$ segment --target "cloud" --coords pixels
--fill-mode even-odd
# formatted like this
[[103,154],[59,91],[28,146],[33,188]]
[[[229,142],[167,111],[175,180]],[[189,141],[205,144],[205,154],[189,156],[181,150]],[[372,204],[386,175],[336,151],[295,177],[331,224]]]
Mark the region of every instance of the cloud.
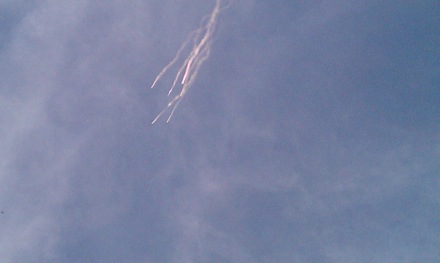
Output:
[[[280,1],[271,4],[249,0],[235,1],[221,14],[210,57],[200,70],[197,81],[182,102],[171,123],[151,125],[151,121],[166,102],[167,82],[153,90],[149,88],[156,75],[175,53],[187,34],[199,25],[200,19],[212,9],[214,1],[78,1],[67,3],[46,0],[32,3],[4,1],[0,4],[7,14],[0,38],[0,207],[4,212],[0,217],[0,259],[4,262],[82,262],[86,261],[169,262],[215,261],[220,262],[284,262],[295,261],[334,262],[367,259],[373,262],[392,261],[431,261],[439,257],[437,232],[438,204],[437,184],[439,144],[436,104],[434,65],[428,64],[433,44],[430,3],[418,6],[405,2],[400,5],[335,1],[329,3]],[[412,23],[422,30],[417,34],[403,26]]]

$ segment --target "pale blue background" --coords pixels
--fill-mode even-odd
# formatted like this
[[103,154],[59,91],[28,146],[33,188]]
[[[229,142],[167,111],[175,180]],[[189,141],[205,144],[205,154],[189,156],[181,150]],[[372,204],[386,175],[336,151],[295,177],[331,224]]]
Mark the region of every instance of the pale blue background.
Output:
[[235,0],[220,16],[209,60],[201,68],[198,77],[168,125],[163,118],[155,125],[149,124],[168,101],[166,94],[173,77],[170,72],[153,90],[149,88],[155,77],[173,56],[186,37],[213,8],[214,0],[75,0],[0,0],[0,210],[0,262],[351,262],[440,262],[440,62],[439,1],[415,1],[281,0],[275,1]]

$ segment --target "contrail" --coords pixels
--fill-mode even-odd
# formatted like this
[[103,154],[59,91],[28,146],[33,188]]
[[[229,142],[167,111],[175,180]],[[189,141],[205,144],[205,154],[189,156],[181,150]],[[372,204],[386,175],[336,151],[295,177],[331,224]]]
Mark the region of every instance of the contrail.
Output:
[[168,93],[169,96],[173,91],[177,84],[180,88],[180,93],[174,96],[167,105],[157,116],[152,122],[153,125],[169,108],[172,108],[171,112],[166,122],[169,122],[181,100],[195,80],[199,70],[204,61],[209,57],[212,44],[213,33],[214,33],[217,22],[218,16],[221,10],[221,0],[216,0],[216,4],[211,13],[203,18],[200,27],[191,33],[182,45],[173,59],[163,68],[154,81],[151,88],[155,87],[157,83],[163,76],[179,59],[182,53],[191,41],[193,42],[193,47],[177,72],[172,85]]

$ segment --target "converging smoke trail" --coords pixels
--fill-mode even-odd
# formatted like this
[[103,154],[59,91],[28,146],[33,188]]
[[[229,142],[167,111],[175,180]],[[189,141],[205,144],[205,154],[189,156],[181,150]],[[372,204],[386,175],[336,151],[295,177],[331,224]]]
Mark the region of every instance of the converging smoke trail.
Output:
[[216,0],[216,4],[211,13],[203,18],[200,27],[191,33],[182,45],[175,56],[168,65],[166,65],[158,75],[150,88],[154,88],[157,83],[163,76],[179,59],[181,54],[190,41],[192,40],[193,46],[190,52],[177,72],[172,85],[168,93],[169,96],[173,91],[177,84],[180,86],[180,93],[173,97],[167,105],[157,116],[152,122],[153,125],[169,108],[172,108],[171,112],[166,122],[169,122],[181,100],[195,80],[199,70],[204,61],[209,57],[212,43],[213,34],[217,23],[217,19],[221,9],[221,0]]

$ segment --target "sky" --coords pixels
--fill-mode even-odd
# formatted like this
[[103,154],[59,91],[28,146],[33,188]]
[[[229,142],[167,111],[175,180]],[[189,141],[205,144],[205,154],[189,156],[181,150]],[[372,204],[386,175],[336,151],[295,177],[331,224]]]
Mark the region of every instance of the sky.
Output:
[[215,6],[215,0],[75,0],[0,0],[0,211],[0,262],[11,262],[256,262],[440,262],[440,61],[439,2],[434,0],[369,1],[347,0],[229,0],[223,0],[210,51],[210,56],[200,68],[197,77],[168,124],[165,116],[152,125],[152,121],[171,99],[166,96],[178,67],[168,71],[153,90],[150,86],[163,67],[170,61],[190,33]]

